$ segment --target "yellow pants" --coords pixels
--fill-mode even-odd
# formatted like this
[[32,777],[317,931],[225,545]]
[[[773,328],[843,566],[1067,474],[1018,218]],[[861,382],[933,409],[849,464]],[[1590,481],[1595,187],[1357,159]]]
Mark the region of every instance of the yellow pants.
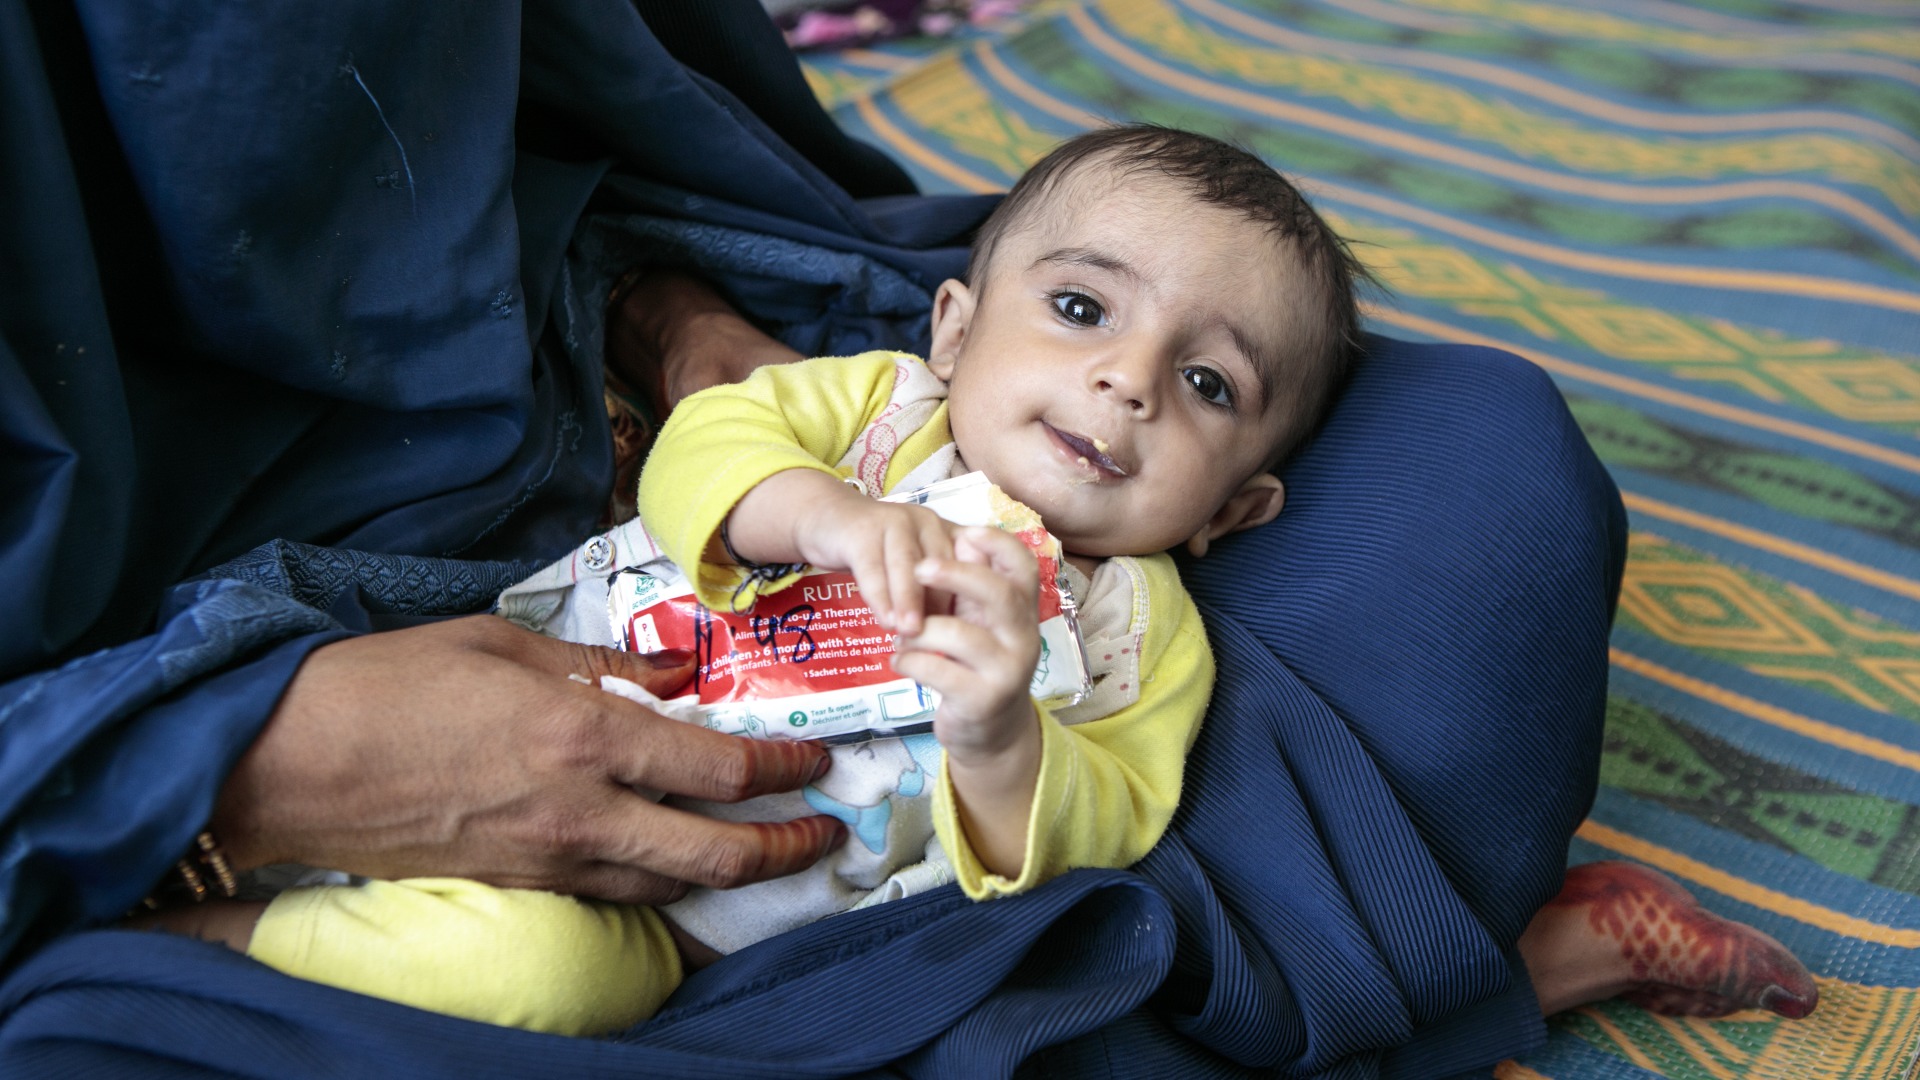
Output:
[[247,954],[296,977],[432,1011],[491,1023],[572,1036],[621,1030],[651,1016],[683,978],[678,953],[661,917],[650,908],[583,900],[541,891],[497,888],[469,880],[441,878],[293,889],[281,894],[267,908],[255,929]]

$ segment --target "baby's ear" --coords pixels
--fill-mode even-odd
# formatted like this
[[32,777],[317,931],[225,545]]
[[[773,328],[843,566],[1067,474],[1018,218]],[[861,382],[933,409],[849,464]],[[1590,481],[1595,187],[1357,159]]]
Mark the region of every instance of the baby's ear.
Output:
[[1205,556],[1212,539],[1220,536],[1265,524],[1276,518],[1284,506],[1285,490],[1283,482],[1270,472],[1261,472],[1248,479],[1187,544],[1188,551],[1195,557]]
[[969,288],[959,280],[947,279],[939,287],[934,300],[931,322],[931,343],[926,365],[941,380],[950,382],[975,306],[975,297]]

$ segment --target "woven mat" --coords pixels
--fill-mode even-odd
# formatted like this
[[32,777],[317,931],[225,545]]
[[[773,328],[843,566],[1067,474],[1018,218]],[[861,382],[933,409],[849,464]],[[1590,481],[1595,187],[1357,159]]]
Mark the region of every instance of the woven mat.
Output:
[[1602,794],[1569,859],[1634,858],[1674,874],[1716,911],[1759,926],[1790,946],[1818,975],[1824,999],[1815,1017],[1793,1024],[1756,1012],[1710,1021],[1666,1019],[1614,1001],[1556,1017],[1547,1050],[1494,1071],[1499,1078],[1908,1078],[1920,1033],[1920,433],[1920,6],[1908,0],[1605,0],[1557,4],[1485,0],[1092,0],[1049,3],[995,33],[806,58],[816,89],[848,129],[891,152],[931,191],[999,191],[1060,138],[1110,117],[1158,121],[1232,137],[1298,177],[1395,293],[1370,309],[1371,327],[1402,338],[1480,342],[1523,354],[1549,371],[1626,495],[1633,541],[1616,634]]

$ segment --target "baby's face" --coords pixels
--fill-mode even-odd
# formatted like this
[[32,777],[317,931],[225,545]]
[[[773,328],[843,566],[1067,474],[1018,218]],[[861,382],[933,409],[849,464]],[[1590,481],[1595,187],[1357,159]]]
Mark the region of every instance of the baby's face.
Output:
[[1259,482],[1279,439],[1290,388],[1278,382],[1279,360],[1295,339],[1288,316],[1294,262],[1265,228],[1237,213],[1195,201],[1174,183],[1156,175],[1117,179],[1097,168],[1068,178],[998,242],[976,292],[949,281],[936,304],[930,365],[950,382],[951,427],[964,462],[1034,509],[1069,551],[1088,556],[1153,553],[1204,534],[1251,477]]

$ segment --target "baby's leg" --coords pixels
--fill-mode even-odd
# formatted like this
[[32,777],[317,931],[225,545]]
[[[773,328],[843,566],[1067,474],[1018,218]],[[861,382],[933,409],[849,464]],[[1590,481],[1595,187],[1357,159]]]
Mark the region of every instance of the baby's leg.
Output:
[[297,977],[449,1015],[532,1030],[575,1035],[597,1034],[624,1029],[651,1016],[682,979],[682,963],[664,921],[650,908],[582,900],[534,890],[502,889],[462,879],[412,879],[288,890],[268,904],[213,903],[133,920],[130,925],[156,928],[225,943],[274,968]]

